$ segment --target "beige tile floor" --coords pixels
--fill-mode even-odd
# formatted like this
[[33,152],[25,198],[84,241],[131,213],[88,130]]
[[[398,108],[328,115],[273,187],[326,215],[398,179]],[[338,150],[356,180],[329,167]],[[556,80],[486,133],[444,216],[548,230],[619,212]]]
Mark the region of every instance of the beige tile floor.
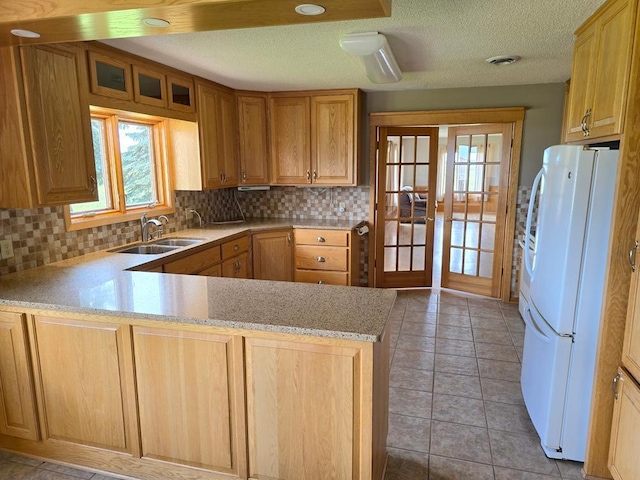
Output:
[[[493,300],[429,290],[401,291],[390,317],[391,339],[390,411],[388,444],[389,460],[386,480],[527,480],[580,479],[581,464],[551,460],[545,457],[523,403],[519,382],[520,366],[524,327],[515,305],[504,304]],[[23,480],[110,480],[106,476],[60,466],[0,452],[0,479]]]
[[545,456],[523,402],[519,381],[524,333],[524,325],[516,306],[494,300],[435,290],[401,291],[390,317],[391,339],[390,412],[388,444],[389,460],[386,480],[526,480],[581,479],[581,463],[551,460]]

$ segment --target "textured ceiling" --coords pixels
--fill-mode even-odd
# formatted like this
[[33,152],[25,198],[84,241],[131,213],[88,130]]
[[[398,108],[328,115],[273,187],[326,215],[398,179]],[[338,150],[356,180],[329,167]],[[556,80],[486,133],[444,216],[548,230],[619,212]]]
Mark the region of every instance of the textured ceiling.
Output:
[[[563,82],[570,77],[574,32],[605,0],[393,0],[391,18],[180,34],[104,41],[105,43],[238,89],[270,91],[357,87],[367,91],[488,86]],[[345,33],[377,31],[386,35],[404,76],[402,82],[385,85],[372,84],[365,75],[362,66],[339,47],[339,38]],[[483,59],[498,55],[519,55],[523,60],[510,66],[495,66],[487,64]]]

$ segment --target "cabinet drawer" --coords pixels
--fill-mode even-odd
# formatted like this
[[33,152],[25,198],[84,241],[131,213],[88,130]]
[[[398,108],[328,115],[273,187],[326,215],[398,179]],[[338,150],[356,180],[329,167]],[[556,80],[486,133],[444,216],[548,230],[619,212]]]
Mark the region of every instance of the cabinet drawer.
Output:
[[349,232],[337,230],[320,230],[300,229],[296,229],[295,234],[295,241],[297,245],[312,245],[335,246],[341,246],[345,247],[348,246],[348,238]]
[[319,270],[348,271],[348,257],[346,248],[334,247],[296,246],[296,268],[300,269]]
[[347,272],[318,271],[308,270],[295,270],[295,282],[326,284],[346,286],[349,285]]
[[221,261],[220,246],[215,246],[205,250],[194,253],[186,257],[164,264],[164,272],[167,273],[192,274]]
[[249,239],[248,235],[245,235],[236,239],[226,242],[222,244],[222,259],[226,260],[235,256],[241,253],[248,251],[249,247]]

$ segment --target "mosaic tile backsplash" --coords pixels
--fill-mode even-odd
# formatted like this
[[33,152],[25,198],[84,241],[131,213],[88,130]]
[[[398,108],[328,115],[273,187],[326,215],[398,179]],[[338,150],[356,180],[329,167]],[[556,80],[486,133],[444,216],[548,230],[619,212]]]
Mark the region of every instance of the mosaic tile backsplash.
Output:
[[[194,226],[194,219],[187,219],[187,211],[192,208],[201,213],[205,223],[241,219],[239,204],[246,218],[336,219],[367,220],[369,215],[369,187],[349,187],[317,188],[275,187],[265,191],[238,192],[235,188],[202,192],[176,191],[176,213],[169,216],[168,232],[174,232]],[[35,267],[104,249],[112,248],[139,240],[139,223],[135,221],[71,232],[66,232],[62,207],[47,207],[33,210],[18,210],[0,209],[0,239],[12,238],[15,258],[0,261],[0,275]],[[513,253],[511,292],[513,298],[518,296],[518,284],[521,251],[517,243],[518,236],[524,231],[531,190],[531,186],[520,186],[517,195],[516,224],[516,242]],[[367,285],[368,269],[369,235],[361,237],[361,264],[360,285]],[[346,210],[340,214],[339,209],[342,203]]]
[[[368,215],[368,187],[319,189],[315,188],[278,187],[267,191],[238,192],[234,188],[202,192],[190,191],[177,191],[175,202],[176,212],[169,216],[170,222],[164,231],[175,232],[193,226],[195,219],[187,219],[187,210],[194,208],[201,214],[205,223],[231,220],[241,218],[239,203],[247,218],[346,219],[366,219]],[[31,268],[101,250],[115,247],[139,240],[140,232],[139,221],[133,221],[69,232],[65,228],[63,207],[46,207],[37,209],[0,209],[0,239],[12,239],[15,257],[0,261],[0,275]],[[368,243],[363,236],[361,277],[366,280]],[[345,204],[346,211],[340,216],[338,209],[341,203]]]

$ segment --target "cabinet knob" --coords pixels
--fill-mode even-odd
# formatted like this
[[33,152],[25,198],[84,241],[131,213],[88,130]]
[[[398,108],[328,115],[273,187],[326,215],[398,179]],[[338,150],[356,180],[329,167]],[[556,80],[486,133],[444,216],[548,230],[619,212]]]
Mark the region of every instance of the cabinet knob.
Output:
[[291,247],[292,239],[291,233],[287,233],[287,245]]
[[313,170],[313,180],[316,181],[317,179],[317,171],[315,170]]
[[325,257],[323,256],[318,256],[317,258],[317,262],[321,263],[325,263],[326,261]]
[[94,176],[90,176],[90,182],[91,188],[90,186],[90,191],[92,195],[96,195],[97,191],[97,181],[95,177]]
[[311,180],[311,174],[310,170],[307,170],[306,173],[306,178],[308,182]]
[[630,249],[628,258],[631,268],[632,272],[636,272],[636,268],[635,255],[637,250],[639,246],[639,242],[637,240],[634,242],[634,246]]
[[588,121],[592,113],[592,109],[588,109],[582,119],[582,123],[583,135],[584,137],[588,137],[590,134],[590,130],[588,125]]
[[239,244],[238,246],[237,244],[233,246],[233,250],[236,251],[238,251],[240,247],[239,248]]
[[324,284],[326,283],[321,280],[320,280],[316,283],[320,284]]
[[318,238],[317,236],[317,241],[321,243],[322,243],[326,242],[325,238],[321,236],[319,236]]
[[619,395],[618,390],[618,382],[619,382],[621,378],[621,374],[619,371],[618,373],[614,378],[612,382],[612,389],[614,394],[614,398],[617,400]]
[[242,179],[243,183],[246,182],[247,178],[247,176],[246,171],[243,171],[242,174]]

